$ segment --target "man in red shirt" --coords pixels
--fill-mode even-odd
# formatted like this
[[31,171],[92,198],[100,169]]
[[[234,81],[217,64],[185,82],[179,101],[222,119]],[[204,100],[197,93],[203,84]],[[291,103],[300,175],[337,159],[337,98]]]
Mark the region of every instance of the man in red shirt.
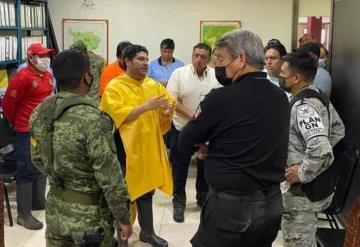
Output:
[[45,209],[45,197],[46,177],[42,175],[33,165],[31,161],[30,152],[29,120],[32,112],[43,100],[53,92],[52,79],[51,74],[47,71],[50,66],[50,56],[54,55],[55,51],[44,47],[40,43],[36,43],[29,46],[27,53],[28,66],[14,75],[10,82],[2,103],[2,107],[6,118],[13,127],[15,131],[14,142],[17,161],[17,177],[16,175],[17,184],[16,188],[17,192],[17,210],[18,212],[17,223],[28,229],[41,229],[44,225],[31,215],[31,210],[41,210]]

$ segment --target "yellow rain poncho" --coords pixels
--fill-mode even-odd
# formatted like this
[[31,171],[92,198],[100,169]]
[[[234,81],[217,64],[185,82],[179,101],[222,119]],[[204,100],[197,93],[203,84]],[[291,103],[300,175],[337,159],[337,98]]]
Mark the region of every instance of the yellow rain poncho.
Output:
[[125,119],[134,108],[144,103],[151,97],[156,97],[164,95],[169,102],[173,103],[174,99],[170,96],[164,87],[152,79],[148,77],[141,81],[138,81],[126,75],[122,75],[112,80],[107,87],[103,95],[99,108],[111,116],[120,132],[126,154],[126,174],[125,179],[127,183],[130,196],[132,201],[149,192],[157,188],[170,196],[173,191],[172,175],[163,139],[163,135],[170,129],[171,125],[172,115],[168,116],[163,116],[160,110],[153,110],[145,112],[133,121],[124,124]]

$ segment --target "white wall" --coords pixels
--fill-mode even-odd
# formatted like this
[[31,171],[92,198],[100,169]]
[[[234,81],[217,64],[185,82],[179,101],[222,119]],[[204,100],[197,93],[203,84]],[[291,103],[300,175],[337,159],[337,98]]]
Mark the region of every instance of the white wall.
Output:
[[159,46],[162,39],[171,37],[175,42],[175,56],[187,63],[191,60],[192,47],[199,41],[200,20],[241,20],[242,27],[257,33],[265,43],[272,38],[279,38],[290,51],[291,43],[292,11],[292,0],[195,0],[93,0],[96,5],[91,9],[86,9],[82,7],[83,0],[48,0],[51,17],[60,49],[62,48],[62,18],[109,19],[109,60],[115,59],[116,46],[119,41],[125,40],[144,45],[149,49],[151,59],[157,58],[159,54]]
[[331,4],[332,0],[299,0],[299,17],[312,16],[327,16],[327,17],[331,16]]

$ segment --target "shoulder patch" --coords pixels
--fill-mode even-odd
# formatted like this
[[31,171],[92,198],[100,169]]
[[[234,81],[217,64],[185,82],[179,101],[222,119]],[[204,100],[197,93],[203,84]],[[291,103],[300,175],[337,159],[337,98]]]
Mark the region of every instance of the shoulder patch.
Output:
[[316,110],[316,109],[311,106],[307,104],[302,104],[297,107],[297,123],[299,130],[306,141],[316,136],[327,136],[327,131],[323,124],[322,119]]
[[38,144],[37,140],[35,138],[31,137],[30,140],[31,145],[35,148],[37,148]]

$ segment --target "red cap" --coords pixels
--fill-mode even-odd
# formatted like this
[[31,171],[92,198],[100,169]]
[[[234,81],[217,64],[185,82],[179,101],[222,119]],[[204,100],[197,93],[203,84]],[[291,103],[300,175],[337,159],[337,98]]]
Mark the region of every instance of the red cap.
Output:
[[27,52],[28,55],[47,55],[51,56],[55,55],[55,50],[46,48],[40,43],[33,43],[28,47]]

